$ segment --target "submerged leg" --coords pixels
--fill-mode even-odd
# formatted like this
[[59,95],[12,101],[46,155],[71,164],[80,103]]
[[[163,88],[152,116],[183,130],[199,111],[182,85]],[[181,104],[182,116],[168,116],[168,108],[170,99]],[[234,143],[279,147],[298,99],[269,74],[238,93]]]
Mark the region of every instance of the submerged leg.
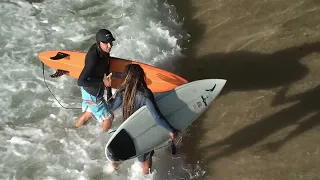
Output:
[[113,119],[114,117],[113,113],[112,115],[107,118],[108,119],[103,120],[102,124],[103,132],[105,132],[109,130],[111,128]]
[[141,163],[141,165],[143,172],[144,175],[148,175],[151,171],[152,161],[152,159],[146,161]]
[[152,163],[152,157],[154,153],[154,150],[151,151],[142,155],[138,157],[138,159],[141,163],[141,167],[143,171],[143,174],[146,175],[150,173],[151,173]]
[[74,127],[78,128],[79,127],[86,124],[87,123],[89,119],[91,119],[93,115],[92,114],[91,112],[85,111],[77,120],[75,124],[74,123]]

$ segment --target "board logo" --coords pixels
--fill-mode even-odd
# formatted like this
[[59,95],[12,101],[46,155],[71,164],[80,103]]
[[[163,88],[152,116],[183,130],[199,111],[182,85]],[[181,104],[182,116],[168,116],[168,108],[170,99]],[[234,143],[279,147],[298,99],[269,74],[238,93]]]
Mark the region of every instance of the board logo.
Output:
[[194,110],[198,110],[199,109],[203,106],[201,101],[196,102],[193,106]]
[[211,92],[215,89],[216,85],[216,83],[213,87],[214,88],[208,89],[205,90]]
[[208,106],[206,100],[208,97],[209,96],[205,97],[202,95],[201,97],[203,101],[203,104],[204,102],[205,106]]

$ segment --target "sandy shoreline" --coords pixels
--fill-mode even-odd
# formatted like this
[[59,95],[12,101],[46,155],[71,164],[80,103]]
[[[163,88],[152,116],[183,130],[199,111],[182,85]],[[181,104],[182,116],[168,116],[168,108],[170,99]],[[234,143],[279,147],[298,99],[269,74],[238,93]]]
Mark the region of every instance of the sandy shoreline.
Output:
[[168,2],[175,6],[180,17],[185,19],[184,27],[191,36],[191,40],[183,45],[186,57],[175,62],[176,72],[191,81],[206,78],[224,78],[228,80],[226,87],[221,95],[207,112],[195,122],[190,130],[190,136],[184,139],[181,151],[189,156],[190,164],[196,164],[198,160],[201,168],[206,171],[204,179],[224,179],[229,180],[252,179],[256,180],[269,179],[319,179],[320,155],[320,120],[320,103],[316,102],[320,94],[319,82],[320,72],[320,24],[320,2],[313,0],[271,1],[255,2],[247,0],[242,1],[198,0],[176,1],[172,0]]

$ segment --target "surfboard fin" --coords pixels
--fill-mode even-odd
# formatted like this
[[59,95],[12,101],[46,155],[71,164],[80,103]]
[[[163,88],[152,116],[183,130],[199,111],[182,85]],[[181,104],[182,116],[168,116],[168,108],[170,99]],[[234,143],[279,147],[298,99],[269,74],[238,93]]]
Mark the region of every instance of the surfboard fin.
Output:
[[61,76],[69,72],[67,71],[58,69],[54,74],[50,75],[51,78],[56,78]]
[[50,57],[50,59],[55,60],[59,60],[67,57],[71,55],[62,52],[58,52],[54,57]]

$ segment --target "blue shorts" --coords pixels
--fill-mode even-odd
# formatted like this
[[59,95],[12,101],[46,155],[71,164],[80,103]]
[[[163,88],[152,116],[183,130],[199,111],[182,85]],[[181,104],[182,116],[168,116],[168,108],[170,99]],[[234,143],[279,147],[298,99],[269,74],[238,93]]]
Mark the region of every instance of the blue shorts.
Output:
[[[107,105],[103,97],[96,97],[91,95],[84,90],[82,86],[81,88],[82,98],[83,99],[82,106],[82,112],[88,111],[86,112],[91,112],[97,120],[98,122],[102,123],[103,121],[104,120],[109,119],[112,115],[107,108]],[[96,102],[100,102],[97,104],[93,104],[91,103],[89,104],[85,101]]]

